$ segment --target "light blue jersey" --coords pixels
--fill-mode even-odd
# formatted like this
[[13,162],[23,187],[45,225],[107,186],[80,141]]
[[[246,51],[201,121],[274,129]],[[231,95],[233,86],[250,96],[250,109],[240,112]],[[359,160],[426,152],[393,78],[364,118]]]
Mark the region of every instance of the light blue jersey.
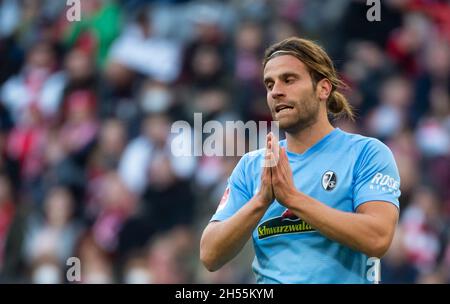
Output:
[[[387,201],[399,207],[400,185],[399,173],[392,153],[388,147],[376,139],[348,133],[336,128],[301,155],[287,151],[296,189],[333,208],[347,212],[356,212],[357,207],[368,201]],[[253,263],[253,269],[258,283],[370,283],[366,277],[367,272],[371,266],[366,255],[329,239],[289,212],[275,200],[271,205],[253,232],[252,237],[256,256]],[[228,185],[221,203],[211,221],[224,221],[235,213],[255,195],[259,189],[265,151],[262,149],[245,154],[238,163],[228,181]],[[286,140],[281,140],[279,145],[286,148]]]

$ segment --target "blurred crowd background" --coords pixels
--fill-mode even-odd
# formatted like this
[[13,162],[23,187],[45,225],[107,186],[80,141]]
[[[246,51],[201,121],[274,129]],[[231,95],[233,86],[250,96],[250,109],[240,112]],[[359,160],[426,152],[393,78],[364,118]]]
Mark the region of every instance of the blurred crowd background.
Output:
[[184,1],[106,0],[81,0],[81,21],[68,23],[66,0],[0,0],[0,283],[66,283],[67,258],[75,256],[81,259],[81,283],[254,283],[251,265],[253,251],[249,244],[237,258],[217,272],[209,274],[199,262],[198,249],[201,232],[216,209],[225,188],[226,181],[240,157],[174,157],[170,150],[172,121],[183,120],[193,123],[193,112],[201,112],[204,120],[270,121],[262,79],[261,65],[264,48],[292,35],[313,39],[326,48],[349,87],[345,93],[357,111],[357,121],[336,120],[335,125],[345,130],[379,138],[393,150],[401,175],[401,219],[391,248],[382,261],[381,283],[450,283],[450,1],[430,0],[383,0],[381,4],[381,22],[368,22],[366,0],[279,0]]

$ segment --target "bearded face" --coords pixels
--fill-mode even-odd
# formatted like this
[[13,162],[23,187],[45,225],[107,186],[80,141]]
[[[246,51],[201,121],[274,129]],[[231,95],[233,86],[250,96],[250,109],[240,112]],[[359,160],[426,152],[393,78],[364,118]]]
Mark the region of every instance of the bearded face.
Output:
[[290,133],[294,133],[306,129],[317,121],[319,110],[319,101],[316,97],[314,88],[311,77],[306,66],[302,62],[292,55],[281,55],[269,60],[266,65],[264,71],[264,81],[267,91],[267,100],[270,111],[274,120],[279,122],[279,128]]

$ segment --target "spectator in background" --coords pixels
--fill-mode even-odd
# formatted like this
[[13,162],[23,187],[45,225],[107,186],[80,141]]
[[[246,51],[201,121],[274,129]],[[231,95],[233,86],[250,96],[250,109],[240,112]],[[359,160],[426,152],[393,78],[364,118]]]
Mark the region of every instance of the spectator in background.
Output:
[[142,109],[144,113],[156,113],[167,112],[171,109],[175,102],[175,97],[172,90],[171,91],[170,86],[163,82],[151,79],[147,79],[142,85],[142,90],[139,102],[140,102],[140,109]]
[[106,252],[111,254],[115,252],[117,248],[119,240],[119,233],[127,219],[133,215],[136,211],[135,199],[125,186],[115,170],[107,173],[99,181],[95,183],[96,191],[91,199],[91,212],[95,214],[90,214],[94,219],[92,230],[93,239],[100,248]]
[[411,130],[405,129],[387,141],[388,146],[392,149],[395,158],[400,172],[400,179],[402,183],[402,194],[400,201],[403,210],[406,210],[412,199],[411,198],[415,189],[417,188],[422,181],[420,163],[421,155],[416,143],[414,135]]
[[14,203],[14,197],[12,185],[7,175],[1,173],[0,178],[0,272],[3,267],[4,257],[5,252],[4,252],[6,240],[8,233],[9,228],[12,222],[15,215],[16,210],[16,206]]
[[128,128],[132,127],[138,117],[138,108],[134,100],[137,94],[136,89],[136,82],[138,82],[138,78],[136,73],[122,64],[117,62],[112,61],[107,63],[104,72],[103,78],[103,83],[101,87],[101,96],[99,112],[100,112],[100,117],[104,118],[115,117],[125,122]]
[[180,225],[187,227],[192,224],[195,207],[195,203],[192,189],[189,180],[193,174],[196,164],[195,158],[187,156],[177,157],[170,153],[170,119],[164,114],[155,114],[147,116],[143,124],[143,134],[132,141],[126,149],[119,166],[119,173],[127,188],[135,195],[141,197],[138,208],[139,212],[127,222],[121,234],[122,243],[120,251],[125,252],[137,244],[145,243],[153,234],[171,229]]
[[[15,40],[10,36],[2,37],[0,33],[0,52],[2,55],[0,58],[0,86],[8,79],[13,75],[17,74],[20,70],[22,61],[24,56],[23,51]],[[7,19],[0,16],[0,20],[4,20]],[[0,29],[4,28],[0,24]],[[14,3],[14,1],[9,1]]]
[[149,269],[152,274],[154,284],[177,284],[190,282],[193,278],[192,270],[189,263],[190,254],[193,254],[193,247],[192,236],[189,231],[182,228],[174,228],[162,234],[154,239],[150,245],[148,254],[149,264]]
[[36,180],[43,169],[44,147],[46,143],[47,134],[47,130],[43,114],[36,104],[31,104],[22,113],[21,123],[16,125],[11,131],[7,140],[6,147],[6,152],[10,158],[16,160],[20,166],[20,175],[22,182],[26,186],[28,186]]
[[[126,149],[119,165],[119,172],[127,187],[130,191],[136,194],[141,194],[147,186],[155,185],[155,189],[165,190],[178,181],[183,180],[187,180],[192,174],[195,167],[195,159],[192,157],[175,157],[169,152],[171,147],[170,134],[170,120],[168,116],[164,114],[154,114],[146,117],[142,126],[142,134],[130,142]],[[163,166],[160,168],[165,170],[157,170],[158,166]]]
[[234,75],[239,82],[244,82],[250,85],[254,84],[259,81],[262,70],[259,58],[263,52],[263,28],[257,23],[245,22],[239,26],[235,38],[235,44],[236,48],[234,68]]
[[153,31],[152,25],[147,11],[142,9],[139,13],[136,21],[126,26],[123,32],[113,44],[110,50],[108,60],[119,63],[139,73],[156,80],[169,83],[174,81],[178,78],[181,60],[180,55],[180,46],[174,41],[162,37],[158,37]]
[[281,41],[290,37],[297,35],[298,31],[297,30],[296,24],[295,22],[284,19],[281,18],[274,21],[272,26],[268,29],[266,30],[268,31],[267,35],[267,39],[266,43],[269,44],[275,43],[277,41]]
[[123,273],[123,283],[128,284],[150,284],[154,282],[154,274],[150,270],[147,254],[144,250],[134,250],[128,254],[126,261],[124,262]]
[[125,148],[127,137],[125,126],[121,120],[115,119],[112,118],[104,121],[99,132],[99,137],[90,158],[88,168],[88,174],[92,179],[102,175],[109,170],[116,170],[123,152]]
[[405,78],[393,76],[387,79],[382,86],[380,96],[380,103],[372,112],[368,114],[368,131],[371,135],[384,140],[396,134],[409,125],[409,110],[413,99],[411,83]]
[[194,16],[192,16],[192,22],[194,26],[194,32],[190,40],[187,44],[184,49],[181,80],[185,83],[199,87],[204,87],[211,83],[216,84],[220,83],[223,85],[227,75],[224,68],[229,63],[224,61],[230,56],[226,53],[227,47],[226,48],[227,39],[226,34],[220,24],[220,12],[214,7],[200,7]]
[[21,10],[18,2],[13,0],[4,0],[0,2],[0,39],[12,35],[17,26],[20,19],[20,14]]
[[192,55],[189,59],[190,81],[195,88],[204,89],[214,85],[220,84],[225,85],[224,66],[223,58],[217,48],[211,45],[200,45],[194,49]]
[[386,44],[390,33],[401,25],[402,21],[402,14],[407,4],[408,0],[395,0],[381,1],[381,14],[383,22],[367,22],[366,16],[367,14],[367,8],[366,1],[360,0],[350,0],[344,14],[339,25],[339,28],[341,47],[347,45],[352,40],[362,40],[375,42],[378,46],[383,48]]
[[232,116],[237,116],[234,111],[233,103],[228,93],[223,88],[218,86],[215,86],[195,91],[190,101],[189,108],[195,113],[202,113],[202,118],[204,121],[215,120],[220,121],[224,123],[228,120],[232,120]]
[[[65,62],[64,62],[66,77],[66,81],[62,98],[63,100],[67,99],[70,95],[76,91],[88,91],[95,97],[98,97],[100,86],[98,75],[94,64],[92,55],[82,49],[72,49],[65,57]],[[96,109],[100,108],[99,103],[96,98]]]
[[83,18],[78,22],[73,22],[67,30],[65,38],[65,44],[70,48],[80,48],[89,53],[95,54],[96,64],[102,68],[106,62],[107,56],[111,45],[120,32],[122,24],[122,17],[123,13],[121,7],[112,0],[92,0],[86,1],[81,5]]
[[384,80],[394,73],[391,62],[383,52],[383,50],[373,42],[365,41],[354,41],[348,45],[347,52],[348,59],[342,66],[344,78],[349,86],[353,88],[348,94],[352,103],[361,115],[367,115],[367,112],[380,102],[377,95]]
[[90,231],[86,231],[80,238],[75,252],[75,256],[79,257],[82,262],[81,267],[81,283],[86,284],[110,284],[115,282],[114,269],[113,270],[112,256],[95,241],[94,237]]
[[[450,89],[450,47],[448,43],[441,39],[427,43],[425,54],[423,60],[423,69],[416,79],[415,88],[416,92],[413,112],[414,122],[416,122],[425,114],[429,114],[430,108],[432,104],[431,97],[438,97],[431,93],[433,92],[437,92],[441,99],[449,95]],[[439,116],[444,116],[449,113],[444,110],[443,114]]]
[[170,121],[167,116],[162,115],[148,117],[145,123],[146,133],[152,146],[150,156],[148,160],[147,165],[144,169],[147,177],[147,183],[143,195],[144,213],[146,213],[149,221],[155,223],[156,229],[161,230],[169,229],[177,225],[189,225],[193,219],[194,203],[192,191],[189,185],[189,179],[192,175],[196,164],[194,157],[175,157],[167,152],[170,147],[170,139],[169,135],[170,125]]
[[424,48],[428,35],[432,35],[429,22],[422,15],[414,14],[407,14],[404,19],[404,24],[400,27],[392,31],[386,45],[386,51],[388,55],[399,68],[405,72],[409,76],[416,76],[419,72],[419,60],[418,53]]
[[[124,125],[120,120],[114,119],[110,119],[103,124],[95,147],[90,156],[86,170],[86,196],[82,198],[86,203],[83,209],[83,215],[89,219],[94,220],[102,210],[102,206],[107,198],[101,196],[105,194],[99,190],[112,192],[114,189],[108,190],[107,188],[109,184],[107,180],[115,180],[118,187],[123,187],[123,183],[115,178],[115,173],[118,167],[126,142],[126,131]],[[121,194],[125,202],[124,209],[126,209],[127,202],[132,200],[132,195],[125,195],[128,190],[124,190],[125,192]]]
[[92,92],[84,90],[76,90],[67,97],[63,111],[64,115],[63,122],[64,122],[61,126],[59,134],[60,138],[59,141],[62,143],[66,153],[72,157],[82,166],[86,165],[87,158],[98,132],[99,126],[95,113],[96,103],[96,99]]
[[[265,104],[261,104],[259,99],[262,97],[263,87],[260,80],[262,69],[260,59],[263,53],[263,29],[260,24],[251,22],[244,22],[238,29],[235,37],[234,72],[234,76],[236,80],[235,95],[237,99],[235,102],[235,107],[244,113],[244,120],[256,118],[254,114],[261,111],[260,108],[265,108]],[[259,108],[258,111],[254,109]]]
[[81,216],[83,212],[84,205],[81,203],[84,196],[85,183],[86,183],[84,171],[82,167],[71,156],[61,140],[61,138],[59,130],[51,130],[47,135],[46,144],[44,150],[43,171],[39,176],[37,182],[33,186],[30,193],[31,197],[29,198],[34,205],[41,206],[46,194],[54,187],[60,185],[64,185],[69,188],[74,197],[74,216],[82,220]]
[[428,274],[434,271],[439,262],[438,258],[442,256],[442,240],[444,236],[445,223],[439,215],[442,213],[442,206],[437,195],[432,189],[424,187],[419,187],[415,192],[410,205],[405,211],[400,223],[404,233],[404,240],[406,257],[418,270],[420,274]]
[[81,232],[82,226],[73,218],[74,204],[72,195],[67,188],[62,187],[52,188],[47,195],[42,216],[37,213],[32,217],[29,218],[27,230],[23,246],[23,254],[27,263],[30,265],[37,263],[41,259],[45,257],[53,257],[57,265],[65,265],[67,259],[72,256],[76,243]]
[[22,123],[25,114],[30,106],[36,107],[46,119],[52,118],[58,110],[61,95],[64,84],[64,78],[63,74],[57,72],[57,59],[54,47],[48,43],[43,41],[35,44],[28,52],[26,61],[20,74],[12,77],[6,81],[0,91],[0,101],[3,102],[11,114],[15,122],[19,124]]
[[31,267],[31,281],[27,283],[38,284],[60,284],[64,282],[64,274],[62,270],[61,264],[57,257],[53,255],[42,255],[35,259]]
[[0,104],[0,171],[5,173],[11,178],[11,182],[14,189],[18,189],[20,182],[20,169],[18,161],[10,157],[9,153],[7,151],[7,146],[9,134],[14,125],[10,116],[7,110],[4,105]]
[[381,260],[381,266],[382,270],[381,277],[381,281],[386,284],[413,284],[416,280],[418,276],[418,270],[412,265],[408,261],[405,257],[407,254],[405,242],[405,238],[403,230],[401,227],[397,227],[390,249],[386,256]]

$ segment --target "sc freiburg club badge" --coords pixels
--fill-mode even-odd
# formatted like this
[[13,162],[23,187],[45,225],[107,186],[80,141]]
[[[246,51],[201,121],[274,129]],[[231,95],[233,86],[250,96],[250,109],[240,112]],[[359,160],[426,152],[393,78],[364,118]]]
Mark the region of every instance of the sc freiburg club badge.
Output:
[[332,171],[328,171],[324,173],[322,177],[322,184],[323,188],[327,191],[331,191],[336,187],[337,183],[337,175]]

